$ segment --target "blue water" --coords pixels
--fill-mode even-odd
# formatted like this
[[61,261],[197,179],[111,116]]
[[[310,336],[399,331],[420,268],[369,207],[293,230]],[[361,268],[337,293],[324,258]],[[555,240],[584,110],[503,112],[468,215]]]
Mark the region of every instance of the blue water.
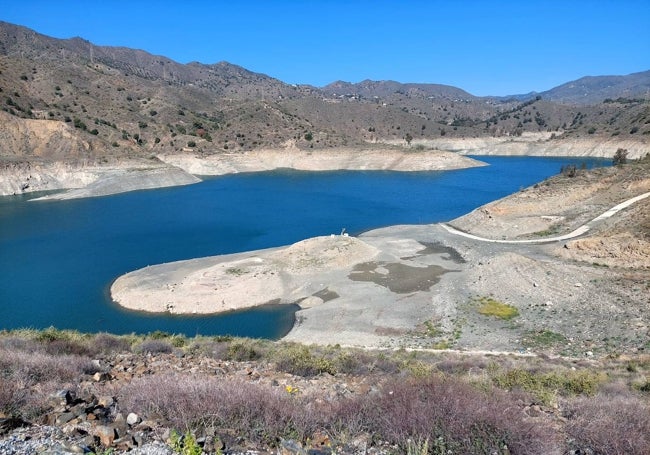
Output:
[[[232,175],[209,179],[195,185],[76,200],[28,202],[25,196],[0,198],[0,329],[55,326],[88,332],[143,333],[156,330],[193,335],[230,334],[240,336],[276,338],[287,332],[293,323],[296,306],[278,306],[216,316],[191,316],[152,315],[124,310],[110,301],[108,290],[113,280],[126,272],[157,263],[285,245],[313,236],[340,233],[343,227],[352,234],[387,225],[446,221],[558,173],[562,165],[583,162],[575,158],[479,157],[491,166],[456,171],[403,173],[393,172],[331,172],[315,173],[284,171]],[[606,163],[590,160],[590,165]]]

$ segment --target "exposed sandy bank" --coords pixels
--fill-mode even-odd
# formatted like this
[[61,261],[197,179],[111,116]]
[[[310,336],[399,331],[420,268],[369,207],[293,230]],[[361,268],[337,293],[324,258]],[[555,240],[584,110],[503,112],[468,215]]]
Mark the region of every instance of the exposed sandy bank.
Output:
[[[495,137],[463,138],[417,139],[413,141],[413,145],[419,144],[436,149],[475,155],[552,156],[567,156],[612,158],[618,148],[628,149],[628,158],[635,159],[645,156],[650,150],[650,140],[642,138],[635,140],[623,140],[611,137],[565,138],[560,134],[556,133],[556,137],[551,140],[552,133],[525,133],[518,137],[513,136]],[[403,144],[403,141],[386,141],[392,144]]]
[[26,161],[0,163],[0,195],[9,195],[22,194],[40,191],[70,190],[64,193],[54,194],[42,199],[68,199],[95,196],[100,196],[135,190],[183,185],[199,182],[200,179],[179,169],[162,163],[157,161],[131,161],[109,164],[56,162]]
[[306,152],[293,148],[278,150],[264,150],[240,153],[197,156],[191,152],[174,155],[161,155],[159,160],[122,161],[110,164],[55,162],[17,160],[0,163],[0,195],[11,195],[40,191],[69,189],[66,193],[50,196],[46,199],[65,199],[106,195],[129,191],[190,184],[201,180],[195,175],[219,175],[242,172],[255,172],[286,168],[310,171],[343,170],[380,170],[413,171],[448,170],[486,165],[478,161],[452,152],[415,152],[392,149],[357,150],[353,149],[338,149],[315,152]]
[[214,313],[241,309],[264,304],[272,301],[291,303],[305,299],[326,289],[316,280],[324,275],[341,275],[355,263],[372,260],[379,252],[376,248],[356,238],[338,235],[329,237],[318,237],[305,240],[285,248],[274,249],[188,261],[149,267],[125,275],[117,279],[111,287],[112,298],[121,305],[130,309],[154,312],[189,313]]
[[238,153],[224,153],[202,157],[197,156],[191,152],[180,154],[159,156],[160,160],[196,175],[220,175],[234,173],[264,171],[285,168],[308,171],[349,170],[379,170],[412,171],[451,170],[486,165],[480,162],[455,153],[439,151],[416,151],[388,148],[363,150],[355,149],[337,149],[309,152],[296,149],[282,150],[260,150]]
[[202,181],[197,177],[189,174],[178,168],[170,166],[161,166],[150,168],[129,168],[99,169],[94,175],[96,179],[81,188],[71,189],[63,193],[55,194],[35,199],[33,200],[61,200],[110,195],[130,191],[192,184]]

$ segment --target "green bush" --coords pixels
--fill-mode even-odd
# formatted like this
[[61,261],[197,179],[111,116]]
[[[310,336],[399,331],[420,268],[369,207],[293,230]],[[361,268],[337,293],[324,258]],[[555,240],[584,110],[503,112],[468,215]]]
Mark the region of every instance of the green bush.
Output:
[[336,369],[333,361],[322,356],[316,356],[311,353],[309,347],[301,345],[290,345],[276,353],[276,365],[279,370],[292,374],[305,377],[314,376],[323,373],[336,374]]

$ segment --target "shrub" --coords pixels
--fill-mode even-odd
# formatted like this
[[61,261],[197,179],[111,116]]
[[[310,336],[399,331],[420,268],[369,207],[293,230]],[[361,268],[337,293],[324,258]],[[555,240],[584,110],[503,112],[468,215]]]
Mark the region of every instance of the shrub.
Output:
[[550,404],[558,394],[566,396],[585,395],[591,395],[595,394],[599,386],[604,380],[602,376],[586,371],[554,372],[542,373],[537,373],[526,370],[516,368],[500,374],[493,377],[493,383],[500,388],[508,390],[519,389],[531,393],[542,402],[546,404]]
[[251,342],[247,341],[238,341],[231,343],[228,347],[226,355],[227,359],[231,360],[244,361],[254,360],[260,357],[260,354],[256,350]]
[[356,418],[348,418],[347,413],[340,412],[339,419],[351,427],[351,432],[368,430],[401,447],[403,452],[407,450],[409,441],[429,441],[433,449],[445,449],[434,453],[504,453],[504,446],[508,447],[509,453],[516,454],[550,453],[557,449],[559,444],[551,423],[541,419],[531,422],[521,418],[521,414],[517,412],[516,395],[508,395],[496,390],[482,392],[462,381],[433,377],[388,382],[377,396],[365,396],[342,404],[350,407],[348,413],[358,409]]
[[326,372],[332,374],[336,373],[334,365],[332,361],[322,356],[314,356],[308,347],[303,345],[290,345],[277,353],[276,367],[280,370],[292,374],[305,377],[314,376]]
[[568,405],[565,414],[567,421],[567,434],[572,440],[571,444],[582,453],[639,455],[650,453],[650,406],[632,395],[624,396],[612,396],[600,394],[594,397],[577,399]]
[[99,352],[105,354],[117,352],[117,353],[124,352],[129,352],[131,348],[130,343],[126,339],[105,333],[99,333],[94,337],[93,344],[94,349]]
[[75,118],[73,122],[75,128],[81,129],[82,130],[86,130],[87,128],[86,124],[84,122],[77,118]]
[[39,383],[39,392],[44,393],[46,388],[43,384],[53,383],[60,389],[60,383],[74,381],[82,374],[90,374],[97,371],[90,358],[76,355],[53,355],[41,352],[25,352],[8,349],[0,348],[0,370],[4,379],[23,388],[28,388]]
[[619,148],[618,148],[613,158],[613,166],[625,164],[627,163],[627,156],[628,152],[627,149]]
[[127,408],[139,413],[148,414],[155,413],[179,428],[195,429],[207,427],[236,428],[239,434],[245,435],[252,440],[268,442],[275,442],[277,438],[289,436],[304,438],[308,432],[315,430],[316,426],[305,422],[304,412],[306,403],[300,402],[300,398],[287,394],[283,389],[242,382],[209,377],[197,378],[187,375],[171,374],[141,378],[134,380],[120,391],[119,401]]
[[151,354],[160,353],[171,353],[173,350],[172,345],[166,341],[153,339],[154,340],[145,340],[138,346],[137,351],[145,353],[153,353]]
[[519,315],[518,309],[513,306],[501,302],[489,297],[482,297],[476,300],[479,304],[478,311],[481,314],[488,316],[494,316],[501,319],[509,320]]
[[196,142],[194,141],[188,141],[187,146],[190,147],[194,147],[196,146]]

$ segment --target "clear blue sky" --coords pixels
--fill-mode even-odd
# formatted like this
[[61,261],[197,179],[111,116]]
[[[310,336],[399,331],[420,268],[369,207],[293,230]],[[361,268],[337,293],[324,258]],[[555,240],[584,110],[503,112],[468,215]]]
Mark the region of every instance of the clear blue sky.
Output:
[[476,95],[502,95],[542,91],[586,75],[626,74],[650,69],[650,0],[479,1],[475,0],[422,1],[342,0],[322,1],[274,0],[258,1],[136,1],[4,0],[0,12],[0,20],[26,26],[44,34],[59,38],[82,37],[96,44],[138,48],[184,63],[195,61],[213,63],[224,60],[287,82],[323,86],[338,79],[356,83],[365,79],[436,83],[458,86]]

